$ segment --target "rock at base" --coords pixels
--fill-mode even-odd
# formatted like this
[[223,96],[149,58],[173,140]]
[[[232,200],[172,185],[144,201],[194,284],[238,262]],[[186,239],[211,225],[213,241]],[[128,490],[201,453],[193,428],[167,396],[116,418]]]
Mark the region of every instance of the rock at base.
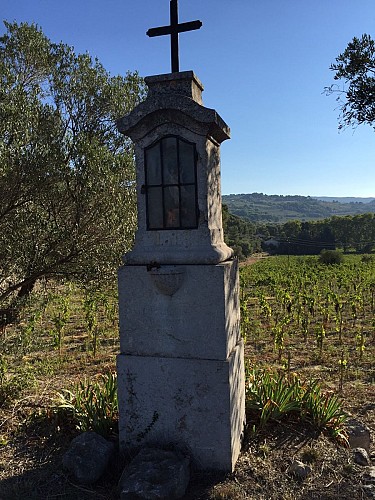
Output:
[[311,469],[309,466],[298,460],[294,460],[290,467],[289,468],[289,472],[293,475],[298,479],[302,480],[306,479],[309,474],[311,473]]
[[354,448],[352,454],[353,452],[353,459],[355,463],[364,466],[369,466],[371,462],[367,452],[364,448]]
[[370,448],[370,431],[368,427],[364,424],[358,420],[351,418],[346,423],[346,428],[347,428],[349,444],[351,448],[364,448],[368,453]]
[[130,500],[143,499],[152,500],[167,499],[171,500],[181,498],[185,493],[190,479],[189,462],[188,458],[175,452],[152,448],[145,448],[138,454],[124,471],[119,482],[119,487],[121,495],[121,500]]
[[94,432],[85,432],[72,440],[70,447],[63,457],[63,467],[73,475],[76,481],[82,484],[93,484],[100,478],[107,468],[108,464],[114,453],[114,444],[108,441]]

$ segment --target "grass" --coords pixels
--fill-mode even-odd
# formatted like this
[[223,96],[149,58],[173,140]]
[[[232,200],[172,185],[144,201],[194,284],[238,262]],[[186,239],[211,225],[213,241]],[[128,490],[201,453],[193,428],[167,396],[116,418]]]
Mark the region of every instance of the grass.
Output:
[[[259,427],[263,428],[272,421],[278,421],[288,419],[297,419],[303,422],[310,422],[317,431],[324,431],[336,439],[346,444],[348,443],[345,431],[345,422],[347,418],[341,407],[341,403],[336,395],[324,393],[318,381],[310,382],[303,382],[294,374],[289,378],[282,372],[278,373],[263,369],[252,368],[247,370],[246,385],[246,399],[247,419],[250,423],[255,418]],[[253,424],[252,429],[257,428]]]
[[93,382],[86,379],[77,383],[72,390],[64,389],[57,394],[57,399],[55,407],[55,411],[60,418],[71,420],[80,432],[93,431],[107,438],[118,434],[118,412],[117,389],[117,374],[109,372],[101,376],[101,381]]
[[[248,303],[245,333],[247,337],[246,352],[249,367],[248,384],[253,376],[252,391],[258,396],[262,386],[255,381],[266,371],[269,375],[269,384],[278,390],[282,404],[276,403],[275,392],[248,403],[248,430],[244,448],[233,474],[225,475],[195,472],[185,499],[239,499],[244,498],[265,499],[362,498],[358,483],[362,468],[351,462],[350,451],[317,428],[332,430],[340,415],[334,411],[341,408],[341,402],[335,399],[339,388],[342,408],[375,429],[375,406],[370,404],[373,400],[375,347],[369,330],[366,334],[365,347],[361,357],[358,349],[361,341],[354,332],[353,319],[349,319],[349,308],[345,309],[345,324],[340,343],[334,320],[327,324],[322,353],[317,345],[314,330],[323,313],[319,312],[309,325],[307,340],[297,328],[295,319],[284,326],[281,357],[275,344],[272,330],[276,300],[269,291],[260,299],[250,286],[243,292]],[[95,410],[97,404],[102,408],[101,396],[90,398],[93,389],[105,385],[105,374],[115,372],[115,358],[119,350],[116,309],[117,299],[115,292],[98,293],[93,300],[90,292],[66,285],[41,288],[19,324],[10,328],[0,339],[0,426],[0,498],[8,500],[26,499],[117,499],[116,485],[124,463],[119,461],[96,486],[84,489],[72,483],[61,469],[61,457],[79,428],[92,423],[72,418],[77,401]],[[57,297],[69,289],[69,316],[65,321],[60,339],[51,333],[59,317]],[[287,473],[291,461],[297,458],[311,465],[312,475],[301,484]],[[313,406],[317,399],[332,403],[331,418],[326,421],[327,412],[319,412],[320,405]],[[58,394],[64,395],[67,413],[62,414],[53,410],[57,403]],[[264,407],[270,415],[259,425]],[[310,411],[301,408],[302,402],[310,405]],[[283,301],[288,308],[288,296]],[[262,276],[269,281],[271,274]],[[108,431],[113,436],[114,428]]]

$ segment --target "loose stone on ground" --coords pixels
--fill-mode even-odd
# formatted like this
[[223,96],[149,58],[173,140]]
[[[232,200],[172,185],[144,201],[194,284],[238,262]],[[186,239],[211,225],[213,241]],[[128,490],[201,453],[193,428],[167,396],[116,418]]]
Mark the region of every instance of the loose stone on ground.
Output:
[[289,469],[289,472],[297,478],[303,480],[311,473],[311,467],[310,467],[299,460],[294,460]]
[[369,466],[371,463],[369,456],[367,452],[364,448],[354,448],[353,451],[353,458],[354,462],[360,465],[365,466]]
[[94,432],[86,432],[74,438],[68,450],[63,457],[63,467],[72,474],[77,482],[86,485],[95,483],[103,474],[107,468],[110,460],[113,457],[115,449],[113,444]]
[[121,494],[121,500],[134,499],[151,499],[149,500],[167,499],[171,500],[181,498],[185,493],[189,482],[190,476],[189,465],[190,461],[187,457],[175,452],[151,448],[145,448],[138,454],[124,471],[119,482],[119,487]]
[[368,427],[360,421],[351,417],[346,423],[348,435],[349,444],[351,448],[364,448],[369,453],[371,440],[370,435],[370,431]]

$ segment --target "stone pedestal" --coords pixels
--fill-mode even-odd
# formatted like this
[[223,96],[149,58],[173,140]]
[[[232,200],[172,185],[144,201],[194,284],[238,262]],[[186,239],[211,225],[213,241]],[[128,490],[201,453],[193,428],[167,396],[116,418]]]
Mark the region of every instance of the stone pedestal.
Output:
[[118,376],[122,383],[119,394],[120,416],[120,445],[123,449],[136,447],[142,444],[175,445],[187,451],[198,468],[209,469],[232,470],[239,453],[244,421],[244,397],[243,346],[239,332],[238,278],[236,261],[228,261],[217,265],[162,266],[148,269],[144,266],[123,266],[119,272],[119,290],[121,353],[118,357]]
[[240,341],[226,361],[214,360],[138,356],[119,354],[118,359],[118,375],[122,381],[122,389],[119,393],[120,417],[120,446],[123,450],[135,448],[147,444],[159,446],[173,446],[187,453],[191,458],[193,465],[199,469],[212,469],[232,471],[239,455],[243,425],[244,402],[243,371],[243,345]]
[[196,359],[227,360],[240,340],[237,265],[235,260],[215,265],[162,266],[147,270],[147,266],[123,266],[119,271],[120,346],[123,354],[142,356],[157,356]]

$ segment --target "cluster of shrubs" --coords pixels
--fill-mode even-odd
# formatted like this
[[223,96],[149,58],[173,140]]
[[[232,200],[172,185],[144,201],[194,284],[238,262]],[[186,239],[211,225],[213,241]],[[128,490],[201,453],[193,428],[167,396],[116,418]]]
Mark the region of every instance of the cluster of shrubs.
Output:
[[344,261],[343,253],[338,250],[334,250],[324,249],[320,252],[319,257],[319,261],[323,264],[331,265],[334,264],[340,264]]

